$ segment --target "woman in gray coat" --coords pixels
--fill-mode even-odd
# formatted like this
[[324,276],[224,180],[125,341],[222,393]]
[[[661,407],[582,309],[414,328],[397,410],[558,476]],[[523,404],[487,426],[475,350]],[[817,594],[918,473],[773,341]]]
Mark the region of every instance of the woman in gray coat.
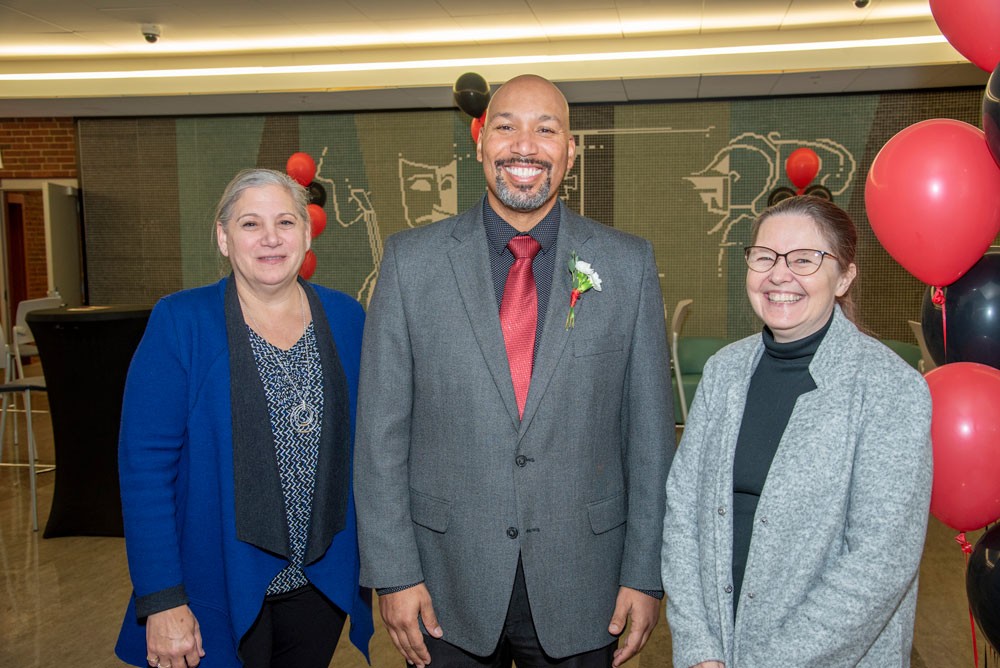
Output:
[[858,235],[848,215],[830,202],[811,197],[795,197],[769,208],[754,224],[751,246],[746,249],[748,298],[765,325],[763,332],[727,346],[707,363],[668,480],[662,570],[676,668],[716,668],[909,666],[919,565],[926,528],[931,483],[930,396],[923,378],[890,350],[858,330],[852,321],[851,285],[858,271],[854,262]]

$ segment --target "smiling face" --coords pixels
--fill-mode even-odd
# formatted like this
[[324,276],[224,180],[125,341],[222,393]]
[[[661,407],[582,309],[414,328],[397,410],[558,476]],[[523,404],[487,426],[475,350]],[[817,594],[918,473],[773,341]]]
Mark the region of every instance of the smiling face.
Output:
[[536,225],[553,207],[561,184],[575,157],[575,141],[569,130],[568,105],[559,90],[545,79],[529,75],[515,78],[500,88],[490,103],[485,124],[477,145],[477,157],[483,164],[491,207],[518,230],[527,231]]
[[[837,298],[846,294],[857,272],[855,265],[851,263],[844,272],[835,258],[825,257],[817,273],[807,276],[799,276],[789,271],[784,258],[780,258],[770,270],[763,272],[747,271],[746,288],[753,309],[773,333],[775,341],[785,343],[802,339],[821,329],[830,318]],[[798,249],[811,249],[834,253],[834,249],[823,236],[818,225],[808,216],[796,212],[771,215],[761,224],[753,245],[767,247],[781,254]]]
[[231,216],[224,226],[221,221],[217,223],[217,241],[221,253],[229,259],[238,283],[256,291],[286,287],[294,282],[310,244],[309,222],[302,219],[296,208],[296,203],[287,189],[281,186],[269,184],[246,189],[234,203]]

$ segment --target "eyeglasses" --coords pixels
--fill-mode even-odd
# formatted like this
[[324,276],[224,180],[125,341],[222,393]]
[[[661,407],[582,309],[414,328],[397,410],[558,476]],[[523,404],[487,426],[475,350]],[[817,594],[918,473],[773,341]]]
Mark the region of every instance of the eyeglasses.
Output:
[[800,276],[807,276],[816,273],[820,268],[825,257],[829,257],[835,260],[839,258],[828,252],[810,249],[798,249],[789,251],[785,253],[778,253],[772,249],[761,246],[751,246],[744,249],[746,263],[750,270],[761,273],[771,270],[775,265],[778,259],[783,257],[788,268],[793,273]]

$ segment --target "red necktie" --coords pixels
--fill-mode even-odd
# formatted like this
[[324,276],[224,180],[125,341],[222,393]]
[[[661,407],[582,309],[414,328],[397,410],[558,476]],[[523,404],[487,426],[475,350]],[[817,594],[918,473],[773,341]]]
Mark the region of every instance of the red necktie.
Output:
[[500,308],[499,316],[505,343],[513,386],[520,417],[522,417],[532,374],[534,345],[536,333],[538,300],[536,287],[532,269],[532,261],[540,249],[539,243],[530,235],[520,235],[512,238],[507,247],[516,259],[508,274]]

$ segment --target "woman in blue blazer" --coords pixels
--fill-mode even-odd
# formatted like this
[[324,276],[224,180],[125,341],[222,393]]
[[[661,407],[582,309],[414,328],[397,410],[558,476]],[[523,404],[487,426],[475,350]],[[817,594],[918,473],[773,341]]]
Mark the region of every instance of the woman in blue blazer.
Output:
[[241,171],[227,187],[216,213],[217,242],[233,273],[221,282],[167,296],[156,305],[129,371],[124,400],[119,461],[129,569],[134,588],[116,648],[118,656],[132,665],[171,668],[201,666],[327,668],[347,616],[351,616],[350,639],[366,655],[372,628],[370,595],[358,585],[358,556],[350,469],[363,316],[362,306],[346,295],[301,281],[297,274],[311,240],[306,190],[283,173],[259,169]]

